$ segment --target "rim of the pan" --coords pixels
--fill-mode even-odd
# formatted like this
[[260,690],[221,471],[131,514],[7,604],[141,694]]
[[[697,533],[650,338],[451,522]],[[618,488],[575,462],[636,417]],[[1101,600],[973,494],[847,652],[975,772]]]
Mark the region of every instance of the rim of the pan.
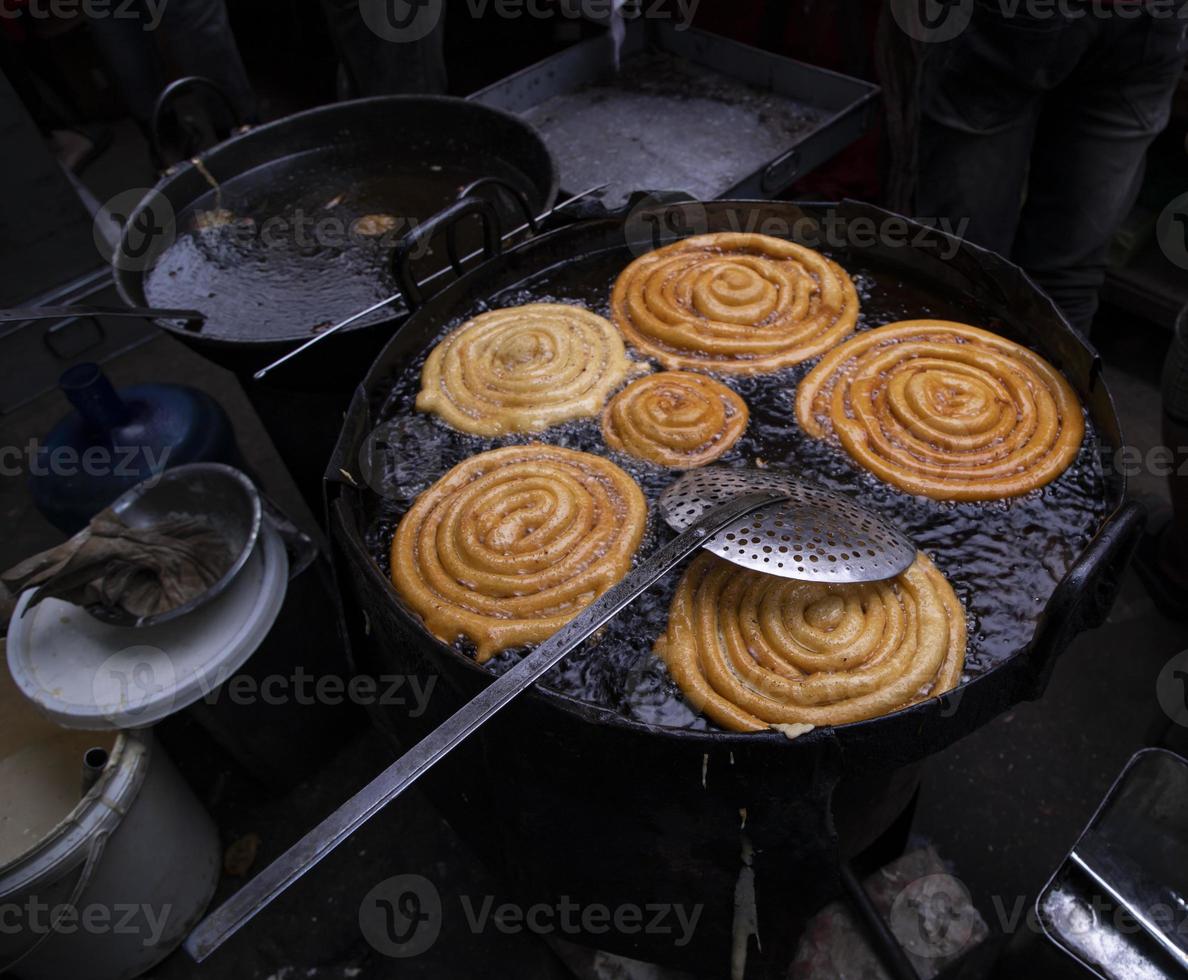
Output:
[[[955,686],[951,691],[873,718],[839,725],[818,727],[792,740],[779,731],[739,732],[671,727],[646,723],[541,684],[533,686],[529,696],[547,699],[569,714],[589,723],[607,725],[631,732],[660,734],[710,744],[755,744],[757,740],[806,748],[834,738],[839,733],[888,727],[908,716],[918,716],[921,722],[946,710],[951,700],[962,698],[966,692],[1003,672],[1021,670],[1022,661],[1033,651],[1037,634],[1034,630],[1031,640],[981,674]],[[546,239],[577,233],[585,226],[606,222],[624,222],[631,211],[630,205],[607,214],[578,220],[522,242],[455,280],[411,314],[409,321],[419,316],[437,315],[433,305],[455,289],[463,288],[479,276],[492,274],[496,263],[508,262],[509,257],[538,246]],[[839,201],[773,201],[750,199],[716,199],[712,201],[658,202],[658,206],[698,205],[720,207],[792,207],[809,212],[849,206],[894,214],[876,205],[845,198]],[[434,649],[488,678],[495,677],[486,667],[426,631],[419,617],[406,608],[388,579],[374,564],[371,570],[384,581],[391,599]],[[953,239],[979,255],[992,255],[995,260],[1026,274],[1001,256],[964,239]],[[1102,520],[1097,531],[1109,524],[1126,504],[1124,485],[1112,507]],[[1074,339],[1091,354],[1094,350],[1063,318],[1049,300],[1055,315]],[[367,391],[374,371],[385,354],[382,350],[361,381],[361,388]],[[898,215],[911,225],[950,238],[955,237],[942,230],[924,225],[907,216]],[[1113,397],[1107,385],[1105,390],[1110,410],[1117,419]],[[361,488],[344,485],[343,492],[364,492]],[[610,249],[600,248],[585,255],[600,254]]]
[[[514,113],[457,96],[428,94],[422,95],[403,94],[370,96],[308,108],[239,133],[196,154],[194,158],[204,163],[210,163],[233,146],[265,141],[277,132],[325,115],[340,114],[345,108],[420,103],[465,106],[482,115],[498,118],[506,124],[519,130],[536,142],[548,167],[548,181],[542,197],[542,207],[547,207],[556,199],[560,189],[560,173],[556,156],[535,126]],[[115,287],[120,299],[128,306],[148,306],[143,290],[144,271],[131,275],[117,263],[123,253],[129,229],[135,228],[135,218],[157,197],[168,199],[167,189],[176,183],[186,171],[178,167],[172,167],[162,174],[129,215],[109,262]],[[241,349],[299,343],[305,337],[259,338],[227,338],[212,336],[205,338],[213,344],[226,343]],[[353,329],[360,329],[382,321],[385,317],[363,319]],[[172,333],[183,331],[172,324],[155,320],[160,327]],[[130,280],[138,285],[141,296],[133,295],[129,287]]]

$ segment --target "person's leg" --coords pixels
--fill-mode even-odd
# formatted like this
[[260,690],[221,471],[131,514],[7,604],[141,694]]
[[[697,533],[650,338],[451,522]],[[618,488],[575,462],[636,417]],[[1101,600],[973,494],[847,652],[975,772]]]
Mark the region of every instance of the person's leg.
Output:
[[921,65],[919,171],[915,213],[922,218],[969,219],[965,238],[1005,255],[1009,253],[1019,217],[1036,121],[1046,93],[1075,63],[1076,54],[1068,50],[1069,23],[1060,17],[1032,18],[1020,10],[1007,17],[997,3],[976,1],[971,23],[956,39],[927,48]]
[[1043,287],[1077,329],[1087,335],[1098,305],[1098,293],[1104,280],[1109,243],[1133,205],[1141,182],[1147,148],[1168,123],[1170,102],[1183,68],[1182,40],[1184,20],[1149,17],[1115,16],[1082,23],[1095,36],[1077,70],[1066,78],[1045,107],[1038,126],[1026,201],[1012,256]]
[[109,12],[101,16],[89,16],[88,32],[118,90],[129,113],[144,130],[149,124],[156,98],[164,86],[159,60],[151,31],[152,20],[140,2],[124,4],[118,17]]
[[1172,508],[1170,519],[1161,505],[1153,507],[1153,518],[1136,551],[1133,565],[1157,608],[1165,615],[1175,620],[1188,622],[1188,475],[1182,470],[1188,458],[1188,306],[1179,315],[1173,340],[1165,360],[1162,383],[1162,434],[1164,445],[1171,449],[1173,466],[1167,480]]
[[161,8],[160,34],[170,62],[181,74],[205,76],[215,82],[229,96],[241,119],[254,123],[258,115],[256,99],[229,24],[224,0],[168,0]]
[[44,136],[48,137],[51,132],[69,125],[69,121],[43,97],[25,45],[11,40],[0,33],[0,70],[6,77],[28,112]]
[[[61,165],[74,173],[79,173],[110,144],[110,132],[104,126],[81,123],[67,99],[60,97],[52,81],[39,74],[33,67],[38,64],[36,45],[14,41],[0,33],[0,70],[7,79],[46,140]],[[43,84],[50,93],[49,100],[42,93]]]
[[1173,519],[1160,542],[1160,563],[1164,571],[1188,594],[1188,477],[1179,473],[1188,452],[1188,307],[1184,308],[1179,317],[1173,342],[1165,361],[1162,390],[1163,418],[1163,435],[1165,444],[1171,448],[1176,462],[1176,470],[1169,478],[1169,487],[1173,510]]
[[[386,4],[378,0],[322,0],[322,6],[340,57],[355,87],[361,95],[420,93],[443,93],[447,91],[448,81],[444,58],[444,35],[445,3],[441,0],[410,0],[408,7],[416,17],[406,32],[382,18]],[[361,4],[368,4],[365,15],[360,9]]]

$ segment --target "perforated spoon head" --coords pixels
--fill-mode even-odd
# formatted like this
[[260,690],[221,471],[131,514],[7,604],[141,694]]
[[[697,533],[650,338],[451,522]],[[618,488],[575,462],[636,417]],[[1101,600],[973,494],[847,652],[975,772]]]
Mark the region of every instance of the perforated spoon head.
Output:
[[682,531],[709,509],[743,494],[767,491],[787,496],[736,521],[706,541],[704,548],[736,565],[786,578],[826,583],[853,583],[884,580],[904,572],[916,560],[916,547],[907,537],[875,513],[846,498],[783,473],[717,466],[687,472],[662,494],[658,505],[663,518],[675,530]]

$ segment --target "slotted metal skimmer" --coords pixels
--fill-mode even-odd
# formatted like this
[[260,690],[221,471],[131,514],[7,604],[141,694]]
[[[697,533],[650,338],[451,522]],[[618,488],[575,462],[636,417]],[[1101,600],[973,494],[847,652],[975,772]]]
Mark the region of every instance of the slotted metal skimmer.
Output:
[[643,560],[621,581],[492,683],[255,877],[198,926],[184,943],[193,958],[202,960],[453,749],[689,555],[703,547],[739,565],[784,577],[823,582],[853,582],[886,579],[906,569],[915,559],[915,546],[874,514],[827,491],[779,473],[713,467],[686,474],[661,495],[660,510],[666,521],[682,533]]
[[667,489],[658,504],[665,521],[674,529],[683,532],[713,508],[747,494],[775,491],[783,498],[742,517],[709,538],[702,547],[740,566],[784,577],[830,583],[845,583],[884,580],[905,571],[915,561],[916,549],[910,540],[880,517],[850,500],[781,473],[714,466],[689,472]]

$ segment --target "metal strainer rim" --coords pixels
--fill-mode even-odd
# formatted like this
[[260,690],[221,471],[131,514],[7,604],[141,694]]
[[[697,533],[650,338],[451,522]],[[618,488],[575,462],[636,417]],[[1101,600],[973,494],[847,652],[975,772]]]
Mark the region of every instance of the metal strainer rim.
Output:
[[[664,491],[659,500],[659,511],[668,525],[680,532],[707,509],[741,493],[771,489],[774,495],[792,494],[792,499],[784,499],[738,520],[706,541],[705,549],[744,568],[802,581],[838,584],[887,580],[903,572],[916,560],[917,548],[905,534],[876,512],[845,495],[784,472],[712,465],[687,472]],[[705,494],[705,486],[721,482],[722,492]]]

